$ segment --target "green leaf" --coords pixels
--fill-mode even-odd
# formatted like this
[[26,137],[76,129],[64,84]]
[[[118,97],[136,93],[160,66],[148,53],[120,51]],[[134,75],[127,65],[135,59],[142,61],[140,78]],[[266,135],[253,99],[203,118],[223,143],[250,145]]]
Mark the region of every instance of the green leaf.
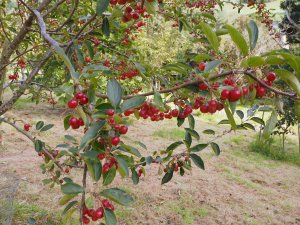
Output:
[[110,35],[110,26],[109,21],[107,17],[106,16],[103,20],[102,29],[102,31],[104,35],[109,37]]
[[200,168],[204,170],[205,169],[203,159],[202,161],[201,157],[195,154],[191,154],[190,156],[195,165]]
[[107,84],[107,94],[110,101],[113,107],[116,108],[118,107],[122,99],[122,88],[118,81],[117,81],[114,79],[110,80],[109,80]]
[[193,129],[194,131],[195,127],[195,120],[193,116],[194,115],[189,114],[191,115],[188,115],[188,118],[190,129]]
[[225,27],[228,31],[233,41],[237,46],[244,56],[247,56],[248,54],[248,48],[247,43],[242,34],[235,28],[229,25],[225,25]]
[[189,150],[192,152],[198,152],[204,149],[209,145],[207,144],[199,144],[195,146],[194,146]]
[[252,56],[242,62],[241,65],[244,67],[258,67],[262,66],[266,64],[264,58],[259,56]]
[[173,176],[173,170],[169,170],[171,171],[166,172],[163,178],[162,179],[161,185],[162,184],[168,183],[172,178]]
[[179,127],[184,123],[185,119],[184,119],[177,117],[177,126]]
[[190,148],[192,141],[192,137],[190,133],[186,131],[185,136],[184,144],[185,143],[188,149],[189,148]]
[[69,120],[72,116],[73,115],[67,115],[64,119],[64,129],[66,130],[70,127]]
[[83,137],[81,141],[80,148],[84,148],[90,141],[96,137],[99,130],[105,125],[106,121],[102,120],[103,121],[94,122],[88,130]]
[[275,110],[274,109],[268,121],[267,122],[265,128],[264,126],[263,135],[262,133],[263,138],[267,139],[269,137],[276,126],[278,120],[277,119],[277,111]]
[[78,204],[78,201],[73,201],[69,203],[65,208],[62,213],[62,215],[64,215],[73,207]]
[[121,144],[122,145],[117,148],[123,151],[127,152],[138,157],[141,157],[141,153],[134,147],[129,145]]
[[133,198],[123,190],[122,190],[118,188],[112,188],[104,190],[98,194],[109,199],[119,204],[124,206],[128,206],[134,202]]
[[299,80],[294,74],[287,70],[282,69],[278,69],[274,71],[278,76],[288,84],[290,88],[294,90],[297,94],[299,97],[300,93],[300,84]]
[[105,12],[107,9],[109,5],[110,1],[108,0],[97,0],[96,12],[98,16],[102,16],[103,12]]
[[237,126],[232,113],[228,106],[228,104],[226,101],[224,104],[224,108],[229,122],[230,122],[232,129],[235,130],[237,129]]
[[123,112],[127,111],[127,110],[136,108],[140,106],[146,101],[146,97],[144,96],[136,96],[134,97],[129,99],[123,102],[120,106],[120,107],[122,111]]
[[203,62],[203,61],[212,59],[212,56],[211,56],[207,54],[199,54],[193,58],[194,61],[198,63]]
[[212,148],[216,155],[220,155],[220,149],[219,145],[213,142],[211,143],[210,144],[211,148]]
[[230,124],[230,121],[225,119],[223,120],[222,120],[217,124]]
[[210,72],[208,71],[212,70],[221,64],[222,64],[222,60],[213,60],[215,61],[211,61],[207,63],[206,64],[204,72]]
[[73,143],[77,143],[77,140],[75,139],[76,138],[70,135],[64,135],[64,138],[67,140],[72,142]]
[[215,135],[215,131],[210,129],[207,129],[203,131],[204,134],[208,134]]
[[107,185],[111,183],[114,179],[116,175],[116,168],[114,165],[108,172],[103,174],[103,185]]
[[256,117],[252,117],[251,120],[264,126],[265,126],[265,124],[264,120],[260,119],[262,118]]
[[250,44],[250,49],[253,50],[255,48],[258,38],[259,31],[256,23],[252,20],[251,19],[247,25],[247,28],[249,36]]
[[36,130],[40,130],[44,125],[44,122],[42,121],[38,121],[36,124]]
[[39,131],[46,131],[50,129],[55,125],[53,124],[49,124],[45,126]]
[[[97,157],[91,158],[85,157],[85,162],[87,165],[88,171],[90,175],[95,181],[99,181],[101,176],[102,170],[102,165],[100,161],[99,161]],[[96,155],[98,154],[97,152]]]
[[244,119],[244,114],[241,110],[237,110],[236,113],[242,121],[243,117]]
[[41,152],[43,148],[43,144],[44,145],[42,141],[38,140],[35,140],[34,144],[35,148],[36,153],[37,152]]
[[191,133],[189,134],[198,140],[200,139],[200,137],[198,133],[194,130],[189,128],[185,128],[186,132]]
[[242,126],[255,131],[255,128],[252,124],[248,123],[243,123]]
[[220,45],[218,37],[216,34],[208,24],[201,22],[200,25],[201,29],[207,38],[209,42],[212,46],[214,50],[218,51],[218,49]]
[[137,185],[139,182],[139,177],[135,169],[136,168],[133,168],[131,169],[132,173],[132,178],[133,184]]
[[174,150],[175,149],[179,146],[183,144],[183,142],[182,141],[179,141],[175,142],[168,146],[166,150],[167,152],[170,151]]
[[61,190],[63,193],[68,195],[73,194],[78,194],[83,192],[83,188],[79,185],[75,183],[69,182],[67,183],[66,183],[62,185],[61,186]]
[[65,205],[67,203],[77,195],[64,195],[59,201],[59,205]]
[[115,215],[113,211],[107,208],[104,209],[105,221],[106,225],[117,225],[117,220]]
[[217,21],[215,17],[210,13],[202,12],[204,13],[200,13],[199,15],[211,20],[215,22]]
[[129,175],[128,165],[127,164],[125,160],[120,156],[116,156],[118,163],[118,171],[123,178],[126,177],[130,176]]
[[164,107],[163,101],[160,93],[158,92],[154,92],[154,103],[158,108],[163,109]]

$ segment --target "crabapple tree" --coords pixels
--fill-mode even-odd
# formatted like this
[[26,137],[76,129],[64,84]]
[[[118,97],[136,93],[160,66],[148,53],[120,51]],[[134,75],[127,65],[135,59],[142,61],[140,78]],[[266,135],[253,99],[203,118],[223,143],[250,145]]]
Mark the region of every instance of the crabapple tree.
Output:
[[[255,130],[254,122],[264,126],[263,136],[268,137],[277,123],[276,107],[282,95],[295,99],[295,113],[300,120],[300,102],[298,98],[300,91],[300,58],[286,51],[275,51],[265,52],[261,55],[254,55],[253,51],[259,37],[258,26],[266,26],[273,38],[278,38],[278,33],[272,28],[272,15],[263,2],[250,1],[246,4],[232,4],[237,13],[245,7],[250,7],[256,10],[258,21],[249,20],[247,27],[242,31],[229,24],[222,23],[220,11],[224,4],[222,0],[190,0],[186,1],[166,0],[45,0],[41,1],[5,0],[0,2],[0,40],[1,54],[0,58],[1,96],[0,114],[2,123],[7,123],[29,138],[33,142],[35,151],[40,158],[42,171],[48,176],[43,182],[51,187],[60,186],[63,197],[59,200],[59,205],[66,205],[63,213],[66,219],[76,213],[81,224],[97,223],[111,225],[118,224],[114,213],[115,204],[130,205],[134,199],[119,187],[105,188],[113,183],[116,176],[131,177],[134,184],[138,184],[140,176],[146,176],[145,169],[153,164],[159,164],[159,174],[162,178],[162,184],[171,181],[173,176],[188,176],[187,172],[197,167],[201,169],[206,168],[199,152],[210,147],[218,156],[221,151],[217,142],[227,133],[250,129]],[[64,135],[68,142],[53,146],[41,137],[32,135],[32,130],[43,132],[50,132],[53,125],[40,121],[32,125],[24,118],[12,118],[5,115],[25,93],[38,103],[44,101],[54,106],[59,101],[64,101],[68,113],[62,122],[66,130],[75,129],[82,133],[80,140],[70,135]],[[171,120],[185,131],[185,138],[173,143],[163,150],[151,149],[151,155],[141,155],[139,149],[147,147],[138,139],[138,146],[130,146],[122,136],[130,132],[129,117],[156,123],[163,120]],[[174,59],[153,65],[134,43],[150,28],[154,32],[159,32],[159,28],[167,25],[179,35],[184,35],[188,48],[178,56],[172,53]],[[209,142],[201,143],[199,134],[195,129],[194,113],[205,114],[212,114],[223,110],[228,117],[219,124],[230,124],[230,129],[218,136],[214,130],[204,130],[203,134],[213,137]],[[270,118],[266,123],[256,116],[257,104],[264,103],[271,105],[272,113]],[[224,39],[229,40],[235,45],[238,58],[233,62],[225,53],[226,46],[221,45]],[[286,92],[271,86],[279,79],[289,85],[291,92]],[[102,185],[98,192],[89,192],[87,179]],[[82,183],[75,182],[71,175],[74,169],[82,174]],[[241,110],[236,110],[236,105],[243,105],[250,108],[245,115]],[[87,197],[94,199],[92,205],[86,202]],[[269,68],[273,65],[279,65],[274,72]],[[285,70],[281,65],[289,66],[291,70]],[[178,46],[173,46],[171,52]]]

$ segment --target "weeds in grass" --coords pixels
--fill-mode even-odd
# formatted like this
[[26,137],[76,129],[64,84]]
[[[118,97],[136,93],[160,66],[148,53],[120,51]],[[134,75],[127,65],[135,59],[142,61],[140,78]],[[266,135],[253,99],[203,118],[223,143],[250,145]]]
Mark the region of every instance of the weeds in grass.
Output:
[[163,128],[158,130],[157,130],[153,133],[153,137],[154,136],[171,140],[177,140],[184,139],[185,135],[185,131],[184,130],[176,129],[171,129]]
[[272,137],[267,140],[268,141],[262,141],[264,140],[259,141],[257,137],[251,144],[250,142],[250,150],[264,155],[271,159],[275,160],[284,161],[290,163],[295,164],[300,166],[300,153],[298,152],[298,148],[297,143],[296,143],[291,140],[287,139],[286,144],[285,151],[282,150],[281,140],[277,137]]

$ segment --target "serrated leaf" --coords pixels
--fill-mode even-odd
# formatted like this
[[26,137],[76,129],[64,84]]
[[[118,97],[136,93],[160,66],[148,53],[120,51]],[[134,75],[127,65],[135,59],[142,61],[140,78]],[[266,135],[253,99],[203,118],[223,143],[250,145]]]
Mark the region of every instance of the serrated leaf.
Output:
[[190,156],[195,165],[200,168],[204,170],[205,169],[203,159],[202,161],[201,157],[195,154],[191,154]]
[[160,93],[158,92],[154,92],[154,103],[158,108],[163,109],[164,107],[163,101]]
[[195,127],[195,120],[193,116],[194,115],[189,114],[191,115],[188,115],[189,126],[191,130],[192,128],[194,131]]
[[207,129],[203,131],[204,134],[208,134],[215,135],[215,131],[210,129]]
[[41,132],[46,131],[50,129],[55,125],[53,124],[49,124],[47,125],[41,128],[43,129],[40,130]]
[[121,103],[120,107],[122,111],[123,112],[127,111],[127,110],[136,108],[140,106],[146,101],[146,97],[144,96],[136,96],[134,97],[129,99]]
[[220,45],[218,37],[216,34],[208,24],[201,22],[200,25],[201,29],[205,35],[209,42],[213,48],[214,50],[218,51],[218,49]]
[[59,205],[65,205],[67,203],[77,195],[64,195],[59,201]]
[[171,171],[166,172],[163,178],[162,179],[161,185],[162,183],[162,185],[169,182],[172,178],[173,176],[173,170],[169,170]]
[[255,131],[255,128],[252,124],[248,123],[243,123],[242,126]]
[[257,117],[252,117],[251,120],[264,126],[265,126],[265,123],[261,118]]
[[129,172],[127,163],[126,162],[122,157],[118,156],[116,156],[118,163],[118,171],[123,178],[126,177],[130,176],[129,175]]
[[209,145],[207,144],[199,144],[197,145],[196,145],[191,148],[190,149],[191,152],[198,152],[204,149]]
[[263,136],[263,138],[267,139],[269,137],[276,126],[278,120],[277,117],[277,111],[275,110],[274,109],[271,115],[264,128],[262,136]]
[[116,175],[116,168],[114,165],[108,172],[103,174],[103,185],[109,185],[114,179]]
[[83,137],[81,141],[80,148],[84,148],[90,141],[96,137],[99,130],[104,126],[106,122],[103,119],[102,121],[94,122],[88,130]]
[[236,110],[236,113],[242,121],[243,117],[244,119],[244,113],[240,110]]
[[102,25],[102,31],[104,35],[109,37],[110,35],[110,26],[109,21],[107,17],[104,17]]
[[117,81],[114,79],[110,80],[109,80],[107,84],[107,95],[113,107],[116,108],[118,107],[122,99],[122,88],[118,81]]
[[184,123],[185,119],[184,119],[177,117],[177,126],[179,127]]
[[128,206],[133,203],[134,199],[128,194],[125,191],[118,188],[112,188],[104,190],[98,194],[109,199],[119,204],[124,206]]
[[105,221],[106,225],[117,225],[117,220],[115,215],[113,211],[107,208],[104,209]]
[[255,48],[258,38],[259,31],[257,26],[255,22],[252,20],[251,19],[247,25],[247,28],[249,36],[250,44],[250,49],[253,50]]
[[73,115],[67,115],[64,119],[64,129],[66,130],[70,127],[69,120],[72,116]]
[[175,142],[168,146],[166,150],[167,152],[170,151],[174,150],[175,149],[179,146],[185,143],[181,142],[183,141],[179,141]]
[[98,16],[102,16],[103,12],[105,12],[107,9],[109,5],[110,1],[111,0],[97,0],[96,12]]
[[219,145],[213,142],[211,143],[210,144],[211,148],[212,148],[216,155],[220,155],[220,149]]
[[214,69],[221,64],[222,64],[222,60],[213,60],[215,61],[211,61],[206,63],[204,72],[208,72]]
[[243,55],[246,56],[248,55],[248,46],[246,41],[242,34],[235,28],[230,25],[225,25],[225,27],[228,31],[233,41],[237,46]]
[[230,121],[225,119],[223,120],[222,120],[217,124],[230,124]]
[[185,128],[186,132],[191,133],[189,134],[198,140],[200,139],[200,137],[198,133],[196,133],[198,132],[194,130],[189,128]]
[[233,130],[236,130],[237,128],[237,126],[232,113],[228,106],[228,103],[226,102],[222,105],[224,105],[224,107],[228,120],[230,123]]
[[133,183],[133,184],[137,185],[139,182],[139,177],[135,169],[136,168],[133,168],[131,169],[132,173],[132,178],[131,176]]
[[73,194],[78,194],[83,192],[83,188],[79,185],[75,183],[71,182],[68,182],[68,183],[61,185],[61,190],[63,193],[68,195]]
[[34,143],[36,153],[37,152],[41,152],[43,148],[43,142],[39,140],[36,140]]
[[78,204],[78,201],[73,201],[69,203],[65,208],[62,213],[62,215],[64,215],[73,207],[77,204]]
[[44,125],[44,122],[42,121],[38,121],[36,124],[36,130],[40,130]]

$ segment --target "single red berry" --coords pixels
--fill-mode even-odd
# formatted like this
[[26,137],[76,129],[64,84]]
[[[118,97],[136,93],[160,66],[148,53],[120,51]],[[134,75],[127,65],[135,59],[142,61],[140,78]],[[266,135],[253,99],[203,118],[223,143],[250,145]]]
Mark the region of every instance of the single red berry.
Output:
[[79,100],[80,99],[85,96],[84,93],[80,92],[78,92],[75,94],[75,98]]
[[234,102],[240,99],[242,95],[242,94],[239,88],[235,88],[230,91],[229,100],[230,102]]
[[88,97],[84,96],[80,99],[79,100],[80,105],[84,105],[87,104],[89,100],[88,101]]
[[91,58],[88,56],[86,56],[85,59],[86,62],[89,63],[91,62]]
[[115,112],[113,109],[107,109],[106,111],[106,115],[111,116],[113,116]]
[[199,89],[203,91],[208,90],[208,85],[203,82],[202,81],[199,85]]
[[78,105],[78,104],[77,100],[73,99],[71,99],[68,103],[68,107],[72,109],[76,108]]
[[30,124],[26,123],[24,125],[24,129],[25,131],[29,131],[31,126]]
[[110,4],[115,5],[118,3],[117,0],[110,0]]
[[69,173],[69,168],[66,168],[65,171],[65,173]]
[[193,110],[192,107],[189,106],[185,108],[184,111],[184,115],[187,116],[192,113]]
[[105,158],[105,154],[104,153],[100,153],[99,155],[98,153],[98,158],[100,161],[104,159]]
[[208,113],[209,112],[209,108],[207,104],[204,104],[200,106],[200,111],[203,113]]
[[257,87],[256,90],[256,96],[260,98],[261,97],[265,96],[266,92],[266,89],[263,87]]
[[204,71],[205,69],[206,64],[202,62],[203,63],[198,64],[200,65],[198,66],[200,71]]
[[88,208],[84,207],[82,211],[83,216],[84,215],[87,215],[89,210]]
[[84,122],[82,118],[79,118],[77,122],[79,126],[84,126]]
[[173,109],[171,112],[172,117],[178,117],[179,113],[178,109]]
[[212,100],[208,102],[208,106],[211,107],[217,107],[218,103],[217,101],[213,100]]
[[111,125],[115,123],[115,121],[113,117],[112,118],[108,118],[108,123]]
[[102,171],[102,173],[107,173],[110,169],[110,164],[109,163],[105,163],[103,166]]
[[220,111],[224,108],[223,104],[222,103],[218,103],[217,110]]
[[242,89],[243,96],[247,96],[249,91],[248,92],[248,88],[245,86],[243,86]]
[[186,114],[185,116],[184,112],[180,112],[178,116],[181,120],[182,119],[186,118]]
[[230,91],[228,89],[224,89],[221,93],[221,99],[224,100],[228,99],[230,94]]
[[79,127],[78,119],[74,117],[71,117],[69,120],[69,125],[72,126],[77,126],[78,125]]
[[273,82],[276,78],[276,74],[273,72],[269,72],[267,76],[267,80]]
[[90,223],[90,219],[85,216],[82,217],[82,222],[85,224],[89,224]]
[[111,144],[115,146],[119,144],[120,140],[121,139],[117,136],[116,136],[112,138],[111,139]]
[[174,171],[177,172],[179,168],[178,163],[176,163],[174,167]]
[[97,219],[99,219],[103,218],[104,215],[104,211],[103,207],[98,208],[95,212],[95,215]]
[[121,126],[119,130],[120,134],[126,134],[128,130],[128,127],[126,126]]

